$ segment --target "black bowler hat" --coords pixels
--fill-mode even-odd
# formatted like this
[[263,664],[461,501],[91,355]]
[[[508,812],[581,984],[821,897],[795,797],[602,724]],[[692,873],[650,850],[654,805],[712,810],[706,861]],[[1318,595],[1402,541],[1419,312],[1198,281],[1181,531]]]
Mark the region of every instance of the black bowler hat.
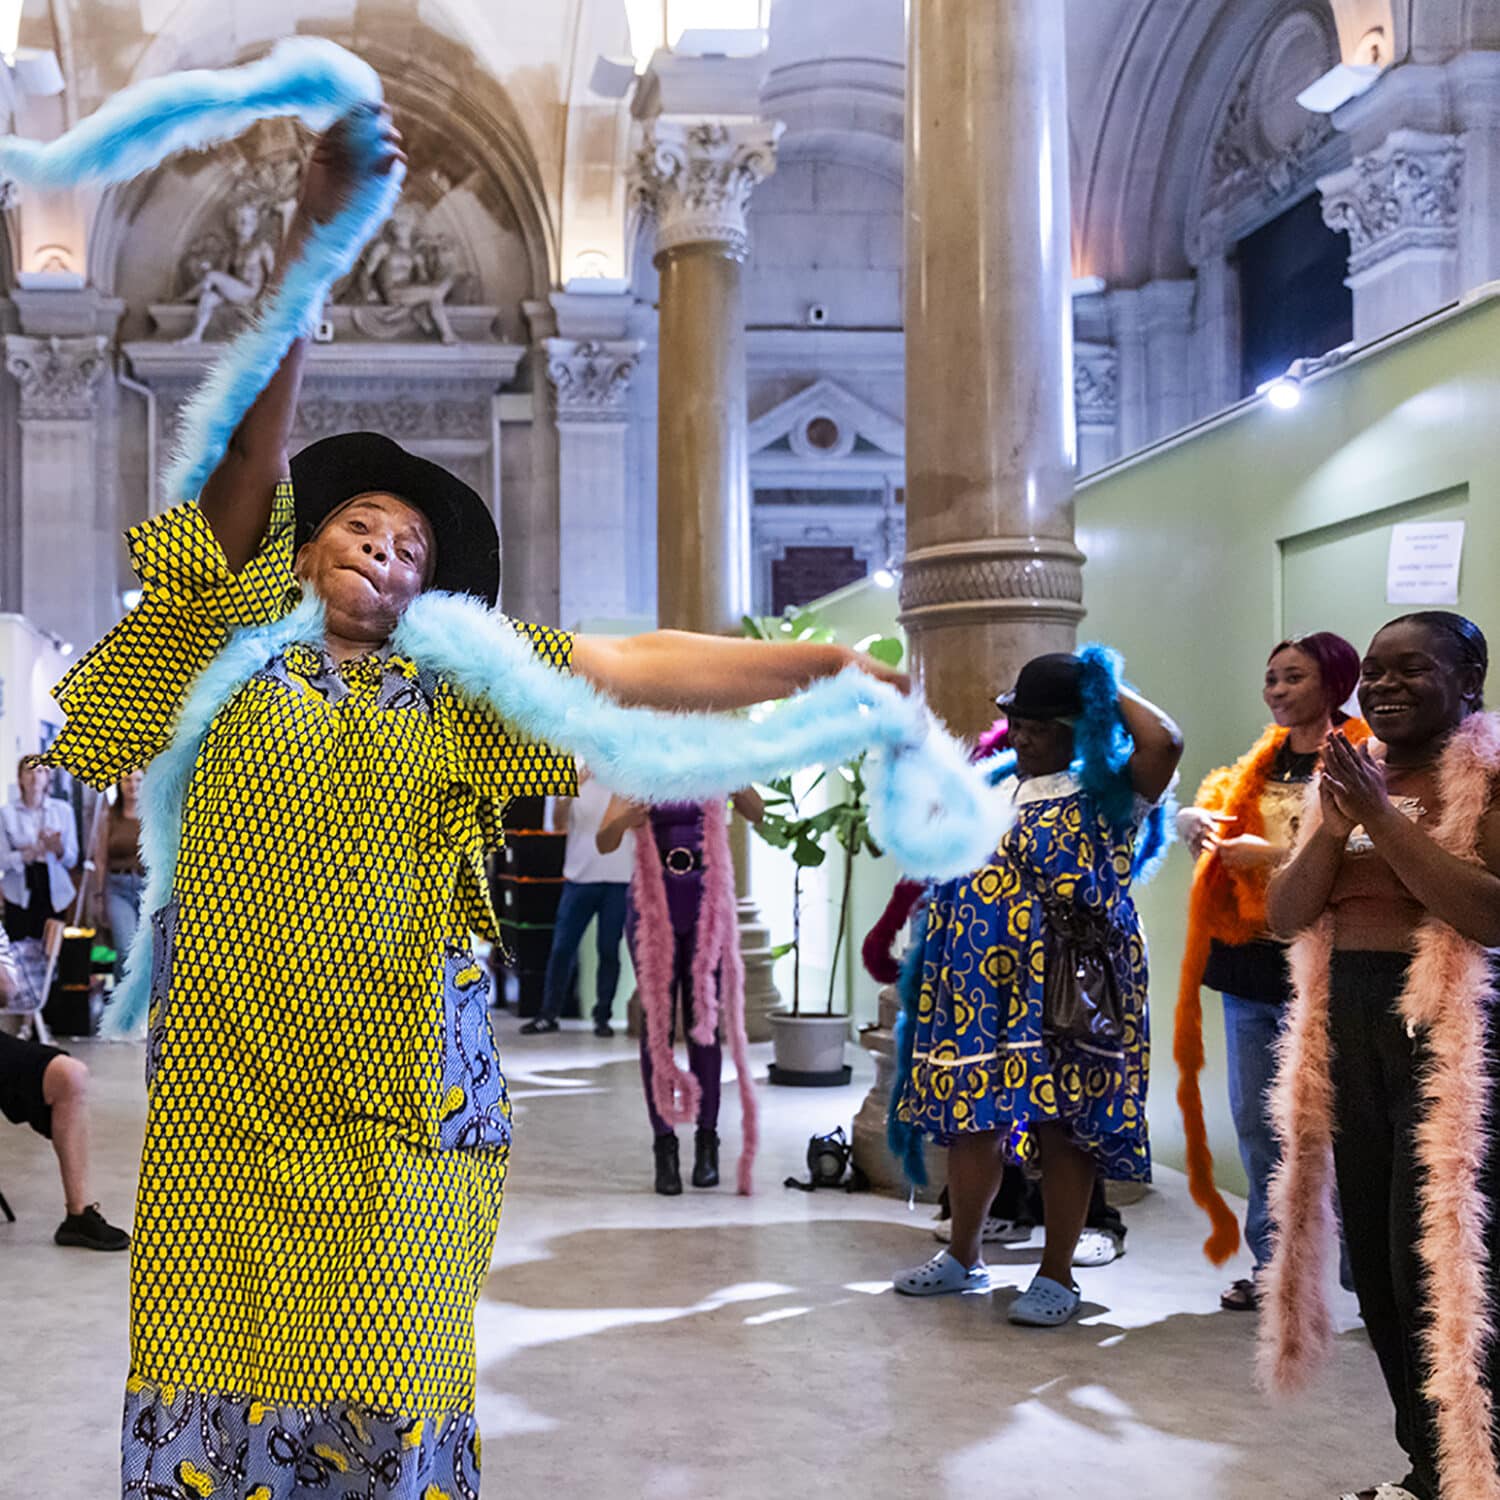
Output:
[[1052,653],[1033,658],[1021,670],[1014,689],[996,698],[997,705],[1011,718],[1026,720],[1051,720],[1076,718],[1082,714],[1082,664],[1078,657],[1067,653]]
[[438,464],[412,454],[387,437],[369,432],[351,432],[322,439],[301,450],[290,462],[295,501],[295,544],[299,548],[312,538],[327,519],[345,503],[361,495],[380,492],[394,495],[421,512],[431,525],[437,550],[431,588],[480,597],[492,608],[497,603],[500,579],[500,547],[497,529],[488,507],[476,492]]

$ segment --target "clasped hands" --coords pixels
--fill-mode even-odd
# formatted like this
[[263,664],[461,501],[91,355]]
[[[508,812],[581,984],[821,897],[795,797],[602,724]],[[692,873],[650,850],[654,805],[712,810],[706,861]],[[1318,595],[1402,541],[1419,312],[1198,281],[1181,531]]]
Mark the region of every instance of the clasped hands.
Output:
[[1323,829],[1332,837],[1342,842],[1359,826],[1370,832],[1387,816],[1394,814],[1381,767],[1364,744],[1355,745],[1336,729],[1326,739],[1322,755],[1320,787],[1320,805]]

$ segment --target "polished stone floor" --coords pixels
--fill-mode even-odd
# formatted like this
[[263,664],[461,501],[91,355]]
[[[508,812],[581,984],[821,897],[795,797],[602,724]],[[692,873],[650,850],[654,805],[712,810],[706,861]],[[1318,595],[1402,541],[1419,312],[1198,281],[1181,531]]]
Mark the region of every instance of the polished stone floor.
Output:
[[[1254,1318],[1216,1311],[1221,1277],[1197,1252],[1203,1226],[1176,1173],[1161,1172],[1157,1190],[1128,1210],[1130,1254],[1109,1269],[1081,1273],[1087,1314],[1064,1331],[1017,1331],[1001,1315],[1037,1258],[1025,1247],[995,1254],[995,1294],[912,1302],[891,1294],[890,1271],[931,1253],[929,1210],[874,1196],[784,1191],[782,1178],[802,1170],[807,1135],[848,1122],[869,1080],[862,1058],[854,1087],[835,1091],[761,1090],[764,1123],[757,1196],[742,1200],[726,1189],[666,1201],[649,1192],[650,1146],[631,1045],[571,1030],[550,1038],[520,1038],[504,1017],[501,1040],[518,1109],[518,1149],[491,1277],[478,1310],[478,1384],[488,1497],[683,1500],[930,1500],[1056,1500],[1095,1495],[1131,1500],[1320,1500],[1400,1473],[1374,1359],[1341,1299],[1343,1335],[1327,1377],[1303,1400],[1271,1405],[1251,1387]],[[126,1259],[55,1248],[49,1239],[61,1209],[53,1160],[41,1139],[0,1124],[0,1186],[21,1217],[0,1229],[4,1337],[0,1339],[0,1500],[109,1496],[114,1480],[119,1394],[126,1362]],[[138,1047],[79,1046],[93,1071],[97,1193],[110,1217],[127,1220],[143,1114]],[[733,1090],[726,1092],[726,1145],[738,1139]]]

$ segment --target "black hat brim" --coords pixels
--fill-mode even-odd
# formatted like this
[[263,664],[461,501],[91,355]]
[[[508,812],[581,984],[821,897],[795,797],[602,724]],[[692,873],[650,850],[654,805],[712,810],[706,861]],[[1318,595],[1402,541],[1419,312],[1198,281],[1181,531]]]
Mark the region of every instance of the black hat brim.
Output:
[[411,453],[383,434],[356,432],[326,437],[301,450],[290,462],[295,502],[295,544],[299,548],[313,538],[327,519],[350,500],[369,493],[392,494],[422,513],[432,528],[436,552],[431,588],[478,597],[493,609],[498,600],[500,580],[500,546],[497,528],[487,505],[475,491],[442,466]]

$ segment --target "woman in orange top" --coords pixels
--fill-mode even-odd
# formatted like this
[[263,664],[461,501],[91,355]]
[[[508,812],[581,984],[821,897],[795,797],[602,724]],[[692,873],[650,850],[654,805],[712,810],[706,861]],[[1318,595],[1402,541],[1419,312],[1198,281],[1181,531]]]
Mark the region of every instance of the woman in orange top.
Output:
[[1219,1264],[1239,1248],[1239,1224],[1214,1185],[1199,1086],[1203,1057],[1200,987],[1222,992],[1231,1110],[1249,1187],[1244,1236],[1254,1258],[1254,1276],[1233,1282],[1220,1299],[1227,1310],[1254,1310],[1258,1305],[1257,1280],[1272,1251],[1266,1191],[1280,1155],[1266,1100],[1274,1069],[1274,1052],[1290,992],[1284,945],[1268,935],[1266,886],[1295,843],[1306,787],[1318,767],[1321,748],[1334,725],[1355,741],[1368,736],[1367,727],[1340,711],[1359,681],[1359,655],[1350,643],[1334,633],[1320,632],[1283,641],[1270,653],[1262,693],[1275,722],[1237,763],[1210,773],[1192,805],[1179,812],[1179,831],[1198,859],[1191,892],[1188,937],[1180,977],[1174,1049],[1180,1072],[1178,1095],[1186,1130],[1190,1188],[1215,1225],[1204,1249]]

